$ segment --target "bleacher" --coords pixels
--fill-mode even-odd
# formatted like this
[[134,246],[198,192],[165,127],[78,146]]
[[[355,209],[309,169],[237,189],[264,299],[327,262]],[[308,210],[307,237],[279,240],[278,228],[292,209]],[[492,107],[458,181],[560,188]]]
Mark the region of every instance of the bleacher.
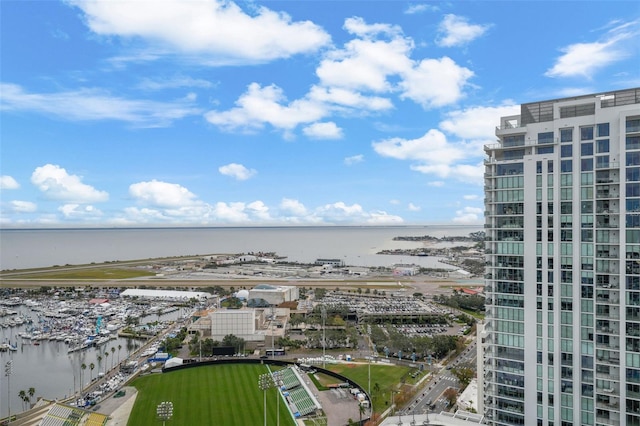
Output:
[[290,390],[289,392],[289,396],[291,403],[295,408],[293,413],[299,413],[300,416],[304,416],[313,412],[316,410],[316,405],[310,397],[305,389],[300,387]]
[[281,388],[287,390],[295,388],[301,385],[298,379],[293,370],[287,368],[279,371]]
[[59,404],[54,404],[43,418],[39,424],[41,426],[78,426],[84,414],[82,410]]
[[89,416],[84,426],[102,426],[106,425],[108,418],[109,417],[103,414],[92,412]]

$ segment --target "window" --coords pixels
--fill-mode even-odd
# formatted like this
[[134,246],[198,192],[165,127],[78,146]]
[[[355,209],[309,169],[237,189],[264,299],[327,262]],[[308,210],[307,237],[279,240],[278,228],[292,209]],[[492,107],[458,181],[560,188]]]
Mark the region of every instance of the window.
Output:
[[629,133],[636,132],[640,132],[640,118],[635,118],[631,119],[627,119],[626,124],[626,132]]
[[542,133],[538,133],[538,144],[542,144],[553,143],[554,141],[554,133],[552,132],[546,132]]
[[537,153],[540,154],[552,154],[554,151],[554,147],[552,146],[548,146],[546,147],[540,147],[537,149]]
[[588,126],[586,127],[581,127],[580,130],[580,139],[581,141],[590,140],[594,139],[594,130],[593,126]]
[[562,143],[567,142],[572,142],[573,140],[573,128],[569,128],[565,129],[560,129],[560,138]]
[[513,136],[505,136],[503,140],[503,147],[505,147],[524,146],[524,135],[517,135]]
[[609,139],[604,139],[596,141],[596,152],[599,153],[608,153],[609,151]]
[[635,166],[640,165],[640,151],[638,152],[628,152],[626,155],[626,166]]
[[640,149],[640,136],[627,136],[626,139],[626,148],[627,150],[631,150]]
[[587,143],[582,143],[581,146],[581,156],[589,156],[593,155],[593,143],[591,142]]
[[597,124],[597,136],[600,137],[607,137],[610,135],[609,131],[610,131],[609,127],[609,123],[599,123],[601,124]]
[[561,157],[572,157],[572,151],[573,145],[565,145],[561,146]]
[[600,156],[596,157],[596,168],[600,169],[609,167],[609,156],[607,155],[603,156]]
[[593,159],[591,158],[581,159],[581,171],[592,171],[593,169]]
[[571,160],[561,160],[561,172],[565,173],[574,171],[573,170],[572,165],[573,165],[573,161]]

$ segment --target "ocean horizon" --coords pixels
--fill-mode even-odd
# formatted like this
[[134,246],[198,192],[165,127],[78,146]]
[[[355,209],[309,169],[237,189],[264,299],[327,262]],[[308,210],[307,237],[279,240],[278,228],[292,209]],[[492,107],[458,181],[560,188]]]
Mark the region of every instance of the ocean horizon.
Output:
[[430,267],[434,259],[387,255],[377,255],[377,251],[401,248],[419,248],[421,243],[408,241],[394,241],[393,237],[429,235],[440,238],[447,236],[462,236],[483,229],[480,225],[335,225],[240,226],[98,227],[0,228],[0,270],[24,269],[57,265],[97,263],[177,256],[192,256],[229,253],[274,252],[292,262],[311,263],[318,258],[341,258],[347,264],[355,266],[387,266],[394,263],[415,263]]

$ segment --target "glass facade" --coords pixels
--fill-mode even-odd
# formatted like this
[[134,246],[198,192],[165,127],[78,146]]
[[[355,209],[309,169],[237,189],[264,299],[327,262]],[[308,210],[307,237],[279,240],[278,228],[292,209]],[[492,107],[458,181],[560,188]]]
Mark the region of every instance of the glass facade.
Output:
[[[594,95],[546,102],[553,104],[553,113],[545,121],[496,130],[500,143],[486,148],[485,176],[486,280],[486,322],[482,336],[484,365],[482,377],[483,408],[487,423],[497,425],[640,425],[640,108],[640,89],[629,89],[637,95],[635,104],[617,105],[608,98],[606,103]],[[572,116],[566,113],[575,109],[589,112]],[[529,145],[513,141],[538,141]],[[626,90],[610,96],[629,95]],[[528,103],[522,110],[535,109]]]

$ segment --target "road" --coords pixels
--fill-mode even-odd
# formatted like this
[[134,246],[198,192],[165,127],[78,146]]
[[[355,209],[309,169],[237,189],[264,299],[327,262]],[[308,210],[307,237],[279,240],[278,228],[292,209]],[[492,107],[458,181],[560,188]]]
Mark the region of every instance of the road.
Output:
[[431,379],[426,382],[423,387],[412,401],[397,413],[405,415],[416,414],[423,414],[429,412],[438,412],[445,411],[450,408],[447,400],[444,396],[444,392],[449,388],[460,389],[460,384],[457,378],[453,374],[451,370],[458,366],[468,366],[475,369],[476,361],[476,340],[474,340],[462,353],[455,358],[451,360],[447,366],[433,366]]

